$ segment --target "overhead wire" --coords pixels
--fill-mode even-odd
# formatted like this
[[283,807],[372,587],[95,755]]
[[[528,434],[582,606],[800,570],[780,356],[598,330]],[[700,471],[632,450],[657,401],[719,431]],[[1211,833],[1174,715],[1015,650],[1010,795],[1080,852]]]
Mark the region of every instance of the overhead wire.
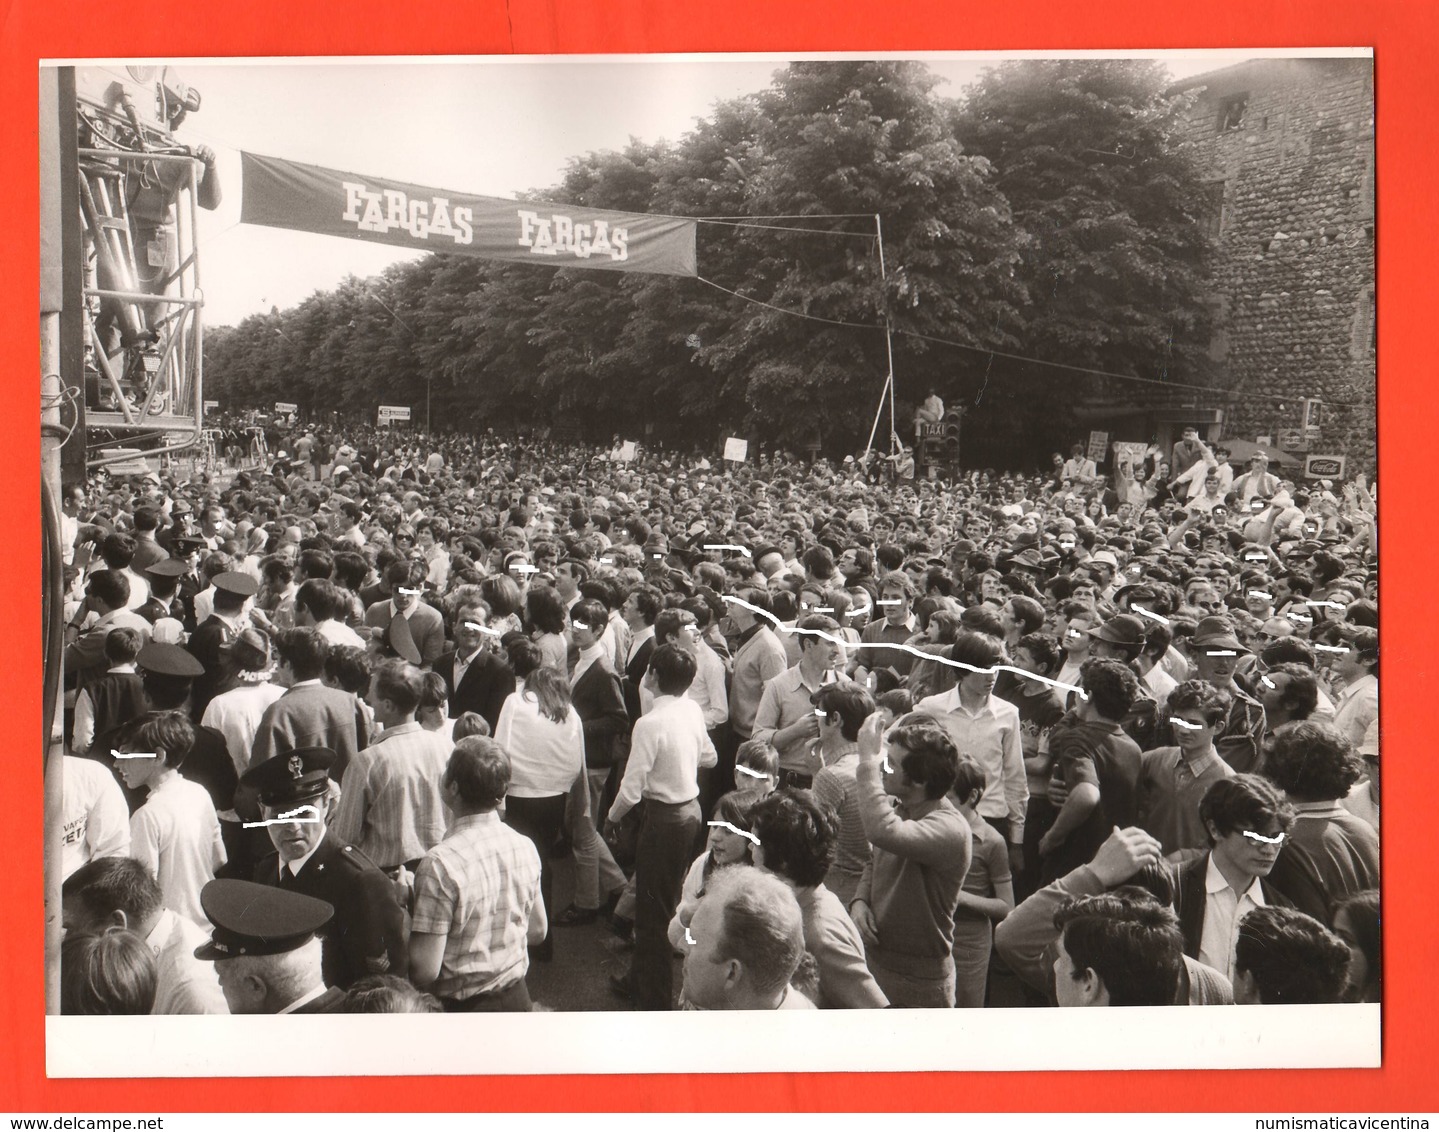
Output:
[[[1290,396],[1221,389],[1216,387],[1119,373],[999,350],[894,327],[894,334],[1000,358],[1114,380],[1217,395],[1280,403],[1296,399]],[[805,213],[801,214],[767,214],[740,217],[719,215],[691,216],[663,214],[664,218],[762,230],[788,231],[877,240],[876,233],[837,231],[830,229],[761,224],[756,221],[779,220],[812,220],[873,219],[874,213]],[[884,330],[885,324],[868,324],[827,318],[778,306],[722,286],[703,276],[695,275],[699,281],[715,289],[775,312],[822,323],[859,329]],[[190,130],[194,136],[237,151],[241,148],[200,130]],[[241,222],[237,221],[202,241],[201,247],[233,230]],[[1365,408],[1367,402],[1327,402],[1337,408]]]

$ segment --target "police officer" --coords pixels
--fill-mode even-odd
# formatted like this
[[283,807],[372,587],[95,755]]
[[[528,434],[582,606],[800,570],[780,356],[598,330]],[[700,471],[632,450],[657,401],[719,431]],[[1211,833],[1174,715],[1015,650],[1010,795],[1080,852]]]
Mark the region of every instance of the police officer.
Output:
[[[192,716],[193,690],[204,671],[200,663],[186,649],[174,644],[150,641],[140,651],[137,662],[150,708],[155,711],[181,711]],[[237,775],[223,735],[213,727],[205,727],[195,723],[193,743],[180,768],[182,776],[204,787],[209,793],[218,813],[223,817],[233,807]]]
[[202,907],[213,926],[210,941],[195,950],[196,958],[213,962],[231,1014],[336,1013],[344,1009],[346,994],[340,989],[327,987],[322,974],[321,944],[316,934],[332,919],[333,909],[327,903],[302,894],[235,879],[215,879],[206,884],[199,895]]
[[177,597],[184,610],[183,624],[187,633],[193,633],[198,623],[195,611],[195,599],[207,583],[199,575],[199,555],[205,548],[204,540],[198,536],[180,535],[173,540],[172,555],[186,566],[186,572],[180,575],[177,586]]
[[218,574],[214,579],[215,595],[213,613],[192,632],[187,648],[204,667],[204,674],[195,680],[192,702],[195,721],[199,721],[209,703],[219,692],[229,674],[222,650],[233,641],[248,624],[246,604],[258,591],[258,582],[250,575],[235,570]]
[[253,875],[254,881],[324,900],[334,908],[334,918],[325,936],[324,971],[327,984],[343,988],[368,975],[388,973],[404,974],[408,970],[403,910],[392,881],[358,849],[337,839],[328,829],[331,781],[328,774],[337,757],[333,751],[320,747],[308,747],[277,755],[245,773],[241,785],[257,792],[264,820],[273,822],[287,815],[293,819],[264,827],[276,850],[262,858]]
[[179,595],[179,580],[191,571],[189,564],[180,559],[171,557],[160,560],[146,567],[144,571],[151,588],[151,597],[135,611],[152,624],[164,618],[171,618],[184,625],[187,617],[187,610]]

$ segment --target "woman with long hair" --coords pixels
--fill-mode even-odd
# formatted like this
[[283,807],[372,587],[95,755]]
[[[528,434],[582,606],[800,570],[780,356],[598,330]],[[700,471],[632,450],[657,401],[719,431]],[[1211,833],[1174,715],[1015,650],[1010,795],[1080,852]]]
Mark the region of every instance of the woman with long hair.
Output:
[[532,637],[544,655],[544,662],[563,675],[567,672],[567,641],[565,635],[568,623],[568,613],[563,600],[555,589],[542,585],[535,585],[528,590],[525,600],[526,614]]
[[[548,664],[538,644],[519,635],[506,641],[512,668],[520,685],[506,700],[500,712],[494,736],[510,757],[511,773],[504,822],[533,841],[541,857],[541,891],[548,922],[554,924],[551,908],[553,879],[551,859],[567,825],[567,806],[588,805],[587,790],[575,788],[585,782],[583,724],[572,704],[567,676]],[[531,949],[533,957],[545,962],[552,957],[553,938],[548,933],[544,941]]]

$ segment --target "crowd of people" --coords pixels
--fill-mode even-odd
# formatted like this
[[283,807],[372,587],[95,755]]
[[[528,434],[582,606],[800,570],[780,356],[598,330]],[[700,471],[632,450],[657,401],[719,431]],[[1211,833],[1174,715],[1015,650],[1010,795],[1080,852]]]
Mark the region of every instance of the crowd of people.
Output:
[[[1242,471],[1194,434],[1104,476],[1080,449],[1043,472],[914,477],[912,460],[800,461],[780,451],[740,464],[641,448],[635,454],[519,437],[406,434],[358,428],[276,435],[271,466],[196,478],[95,476],[63,493],[66,576],[62,1007],[72,1014],[534,1010],[527,976],[576,925],[608,923],[630,965],[609,980],[615,1008],[775,1009],[986,1006],[1002,973],[1039,1006],[1377,1001],[1380,991],[1377,545],[1375,496],[1366,481],[1297,483],[1271,471],[1262,452]],[[555,864],[572,857],[574,899],[556,908]]]

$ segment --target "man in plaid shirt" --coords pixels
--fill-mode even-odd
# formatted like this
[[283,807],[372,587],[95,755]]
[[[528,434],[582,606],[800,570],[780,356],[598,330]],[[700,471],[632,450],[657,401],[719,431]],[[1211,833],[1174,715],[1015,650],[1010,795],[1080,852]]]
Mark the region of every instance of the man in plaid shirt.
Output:
[[417,871],[410,943],[410,980],[419,989],[432,991],[451,1012],[529,1011],[532,1007],[525,981],[528,964],[527,946],[542,942],[549,930],[540,893],[540,858],[532,841],[501,823],[497,809],[507,793],[511,768],[509,756],[493,738],[469,737],[456,744],[445,771],[442,794],[454,818],[443,840],[426,854]]

